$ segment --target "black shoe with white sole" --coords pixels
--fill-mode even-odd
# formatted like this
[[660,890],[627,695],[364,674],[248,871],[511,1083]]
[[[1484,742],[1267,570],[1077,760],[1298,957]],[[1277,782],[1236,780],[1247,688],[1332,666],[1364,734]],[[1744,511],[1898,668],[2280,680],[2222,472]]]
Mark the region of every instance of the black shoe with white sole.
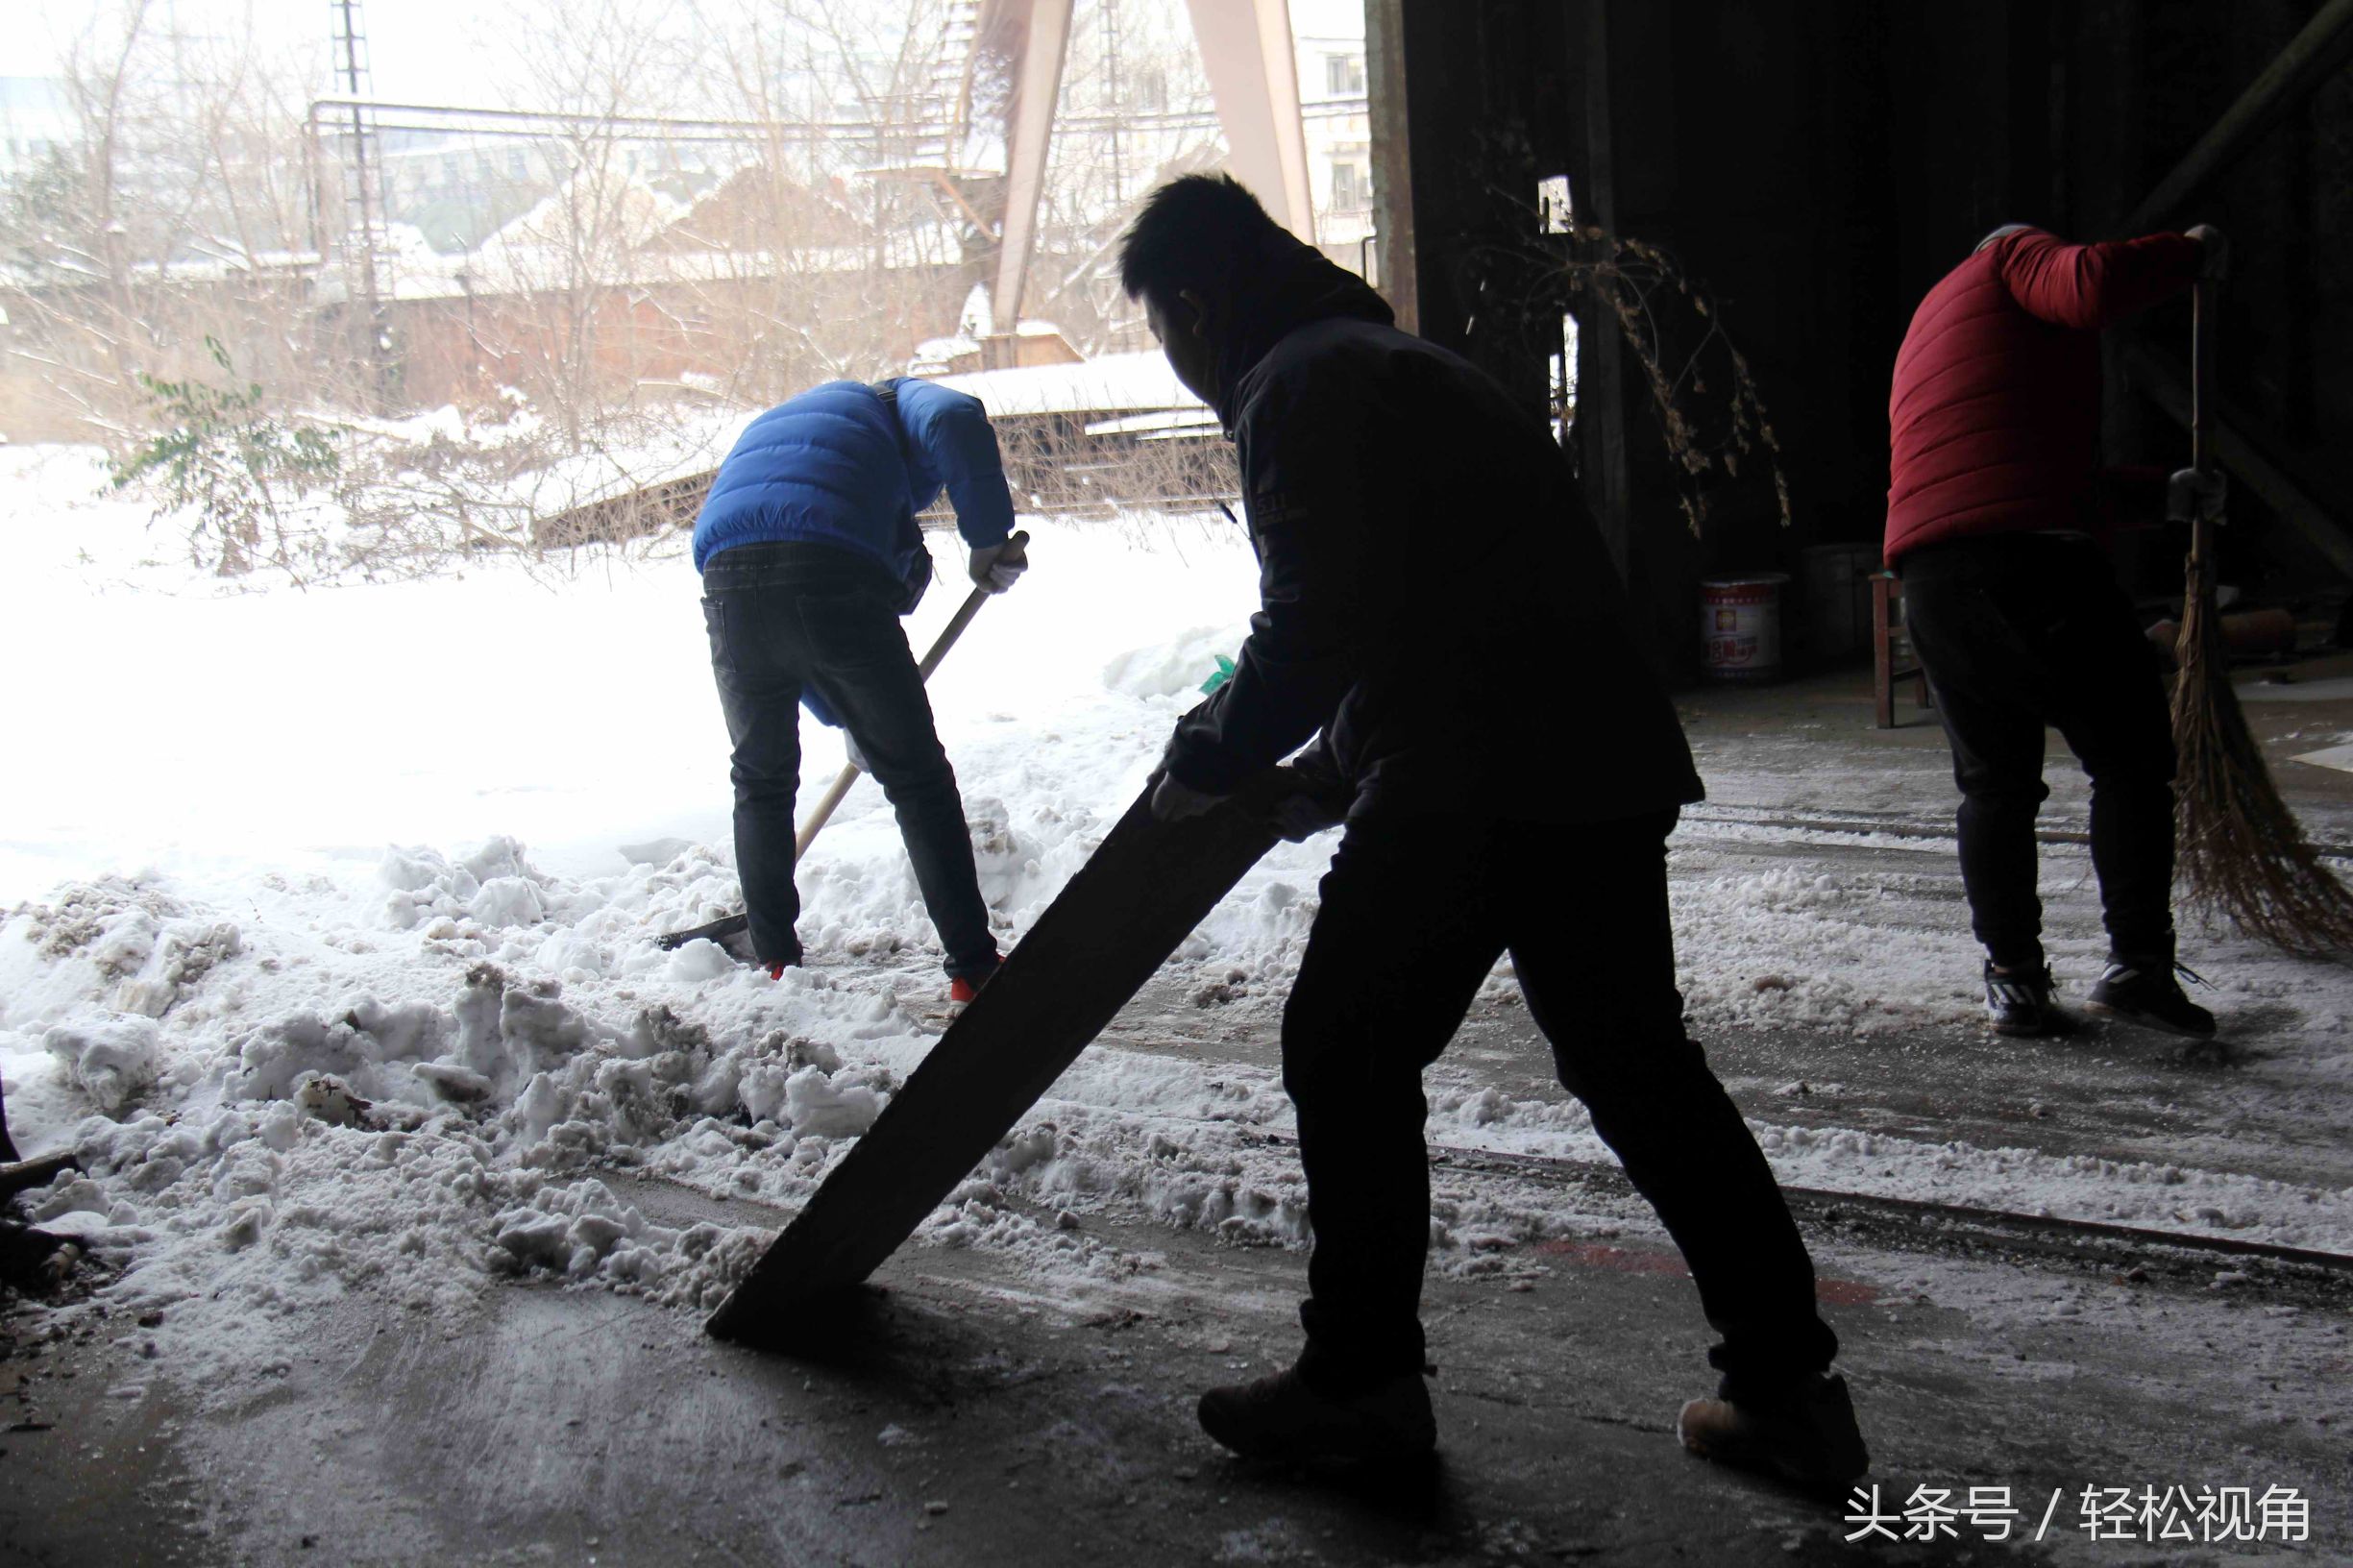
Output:
[[1996,1034],[2025,1038],[2068,1036],[2076,1032],[2076,1022],[2055,1004],[2055,982],[2047,965],[2004,970],[1988,959],[1983,971],[1988,1015]]
[[2087,1010],[2096,1015],[2197,1040],[2213,1038],[2217,1028],[2214,1015],[2190,1000],[2175,978],[2176,972],[2201,985],[2209,983],[2180,965],[2145,965],[2113,958],[2087,999]]

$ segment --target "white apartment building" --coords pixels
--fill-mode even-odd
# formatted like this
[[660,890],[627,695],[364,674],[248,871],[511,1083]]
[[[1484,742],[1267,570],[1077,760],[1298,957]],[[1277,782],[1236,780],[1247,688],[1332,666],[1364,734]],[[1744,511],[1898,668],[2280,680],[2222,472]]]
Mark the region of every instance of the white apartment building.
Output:
[[1360,264],[1358,253],[1373,231],[1372,172],[1362,7],[1349,0],[1291,0],[1303,125],[1318,240],[1331,254],[1352,265]]

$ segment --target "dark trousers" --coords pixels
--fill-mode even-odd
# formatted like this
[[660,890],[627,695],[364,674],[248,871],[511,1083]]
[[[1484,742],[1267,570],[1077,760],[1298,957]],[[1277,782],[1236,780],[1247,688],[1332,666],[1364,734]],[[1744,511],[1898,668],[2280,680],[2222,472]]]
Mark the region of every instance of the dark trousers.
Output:
[[1328,1387],[1420,1370],[1425,1349],[1417,1310],[1430,1229],[1422,1071],[1443,1052],[1496,959],[1508,948],[1532,1017],[1551,1043],[1559,1074],[1685,1254],[1708,1319],[1724,1339],[1709,1358],[1734,1383],[1764,1389],[1828,1365],[1837,1342],[1815,1310],[1813,1267],[1769,1167],[1740,1115],[1683,1029],[1666,895],[1664,843],[1677,813],[1581,826],[1434,818],[1352,822],[1321,888],[1322,900],[1282,1025],[1285,1083],[1294,1101],[1313,1234],[1303,1370]]
[[2146,640],[2102,550],[2088,539],[2022,534],[1947,542],[1910,552],[1900,561],[1905,619],[1951,747],[1962,802],[1957,819],[1960,858],[1975,933],[1997,965],[2035,967],[2043,963],[2034,824],[2047,789],[2042,778],[2047,726],[2057,728],[2092,781],[2091,847],[2114,956],[2152,968],[2169,967],[2175,951],[2171,910],[2174,754],[2157,651]]
[[812,689],[853,737],[892,805],[951,975],[984,976],[996,959],[957,785],[895,606],[905,593],[885,569],[843,549],[817,544],[783,543],[737,546],[711,558],[703,575],[703,607],[716,679],[731,741],[736,852],[754,950],[764,963],[797,963],[795,804],[800,769],[799,704],[805,688]]

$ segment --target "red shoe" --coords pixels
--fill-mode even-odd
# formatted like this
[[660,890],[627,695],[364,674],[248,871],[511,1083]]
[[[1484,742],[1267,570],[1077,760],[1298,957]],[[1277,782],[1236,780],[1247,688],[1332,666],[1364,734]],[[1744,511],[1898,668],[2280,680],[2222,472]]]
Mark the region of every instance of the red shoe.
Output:
[[782,963],[777,963],[766,966],[772,980],[780,981],[784,970],[788,966]]
[[[997,970],[993,968],[977,981],[960,975],[951,977],[949,1000],[951,1006],[959,1008],[969,1004]],[[995,967],[1001,967],[1002,961],[1000,956]]]

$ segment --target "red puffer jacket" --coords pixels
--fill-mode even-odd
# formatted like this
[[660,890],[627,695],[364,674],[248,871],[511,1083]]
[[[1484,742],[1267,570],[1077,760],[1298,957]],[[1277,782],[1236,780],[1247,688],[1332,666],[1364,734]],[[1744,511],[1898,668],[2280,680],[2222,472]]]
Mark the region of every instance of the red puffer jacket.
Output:
[[2003,234],[1975,253],[1932,288],[1916,312],[1896,362],[1890,404],[1892,461],[1884,556],[1891,565],[1911,549],[1954,538],[2015,531],[2068,529],[2107,531],[2099,496],[2100,372],[2097,330],[2186,288],[2199,271],[2203,253],[2197,241],[2172,233],[2104,244],[2075,245],[2028,228]]

